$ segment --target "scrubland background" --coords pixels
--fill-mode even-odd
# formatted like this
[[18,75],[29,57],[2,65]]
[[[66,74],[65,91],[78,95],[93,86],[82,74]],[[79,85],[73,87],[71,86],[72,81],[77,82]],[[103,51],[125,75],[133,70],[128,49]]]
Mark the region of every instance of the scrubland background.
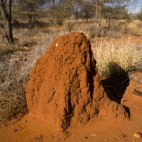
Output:
[[[7,124],[7,122],[13,118],[19,118],[28,112],[25,95],[26,95],[26,86],[30,76],[30,72],[39,57],[42,56],[54,39],[59,36],[71,32],[83,32],[90,40],[92,47],[92,51],[97,62],[97,65],[100,76],[108,76],[120,74],[122,70],[129,74],[130,72],[142,71],[142,10],[134,14],[134,9],[136,5],[136,1],[131,2],[124,0],[119,1],[115,0],[108,1],[102,0],[99,1],[95,0],[57,0],[59,1],[51,0],[43,1],[35,0],[36,1],[30,0],[17,0],[12,3],[12,20],[11,18],[12,32],[14,42],[10,44],[3,33],[4,25],[2,14],[0,20],[1,31],[0,32],[0,125],[2,126]],[[120,69],[116,64],[119,65]]]

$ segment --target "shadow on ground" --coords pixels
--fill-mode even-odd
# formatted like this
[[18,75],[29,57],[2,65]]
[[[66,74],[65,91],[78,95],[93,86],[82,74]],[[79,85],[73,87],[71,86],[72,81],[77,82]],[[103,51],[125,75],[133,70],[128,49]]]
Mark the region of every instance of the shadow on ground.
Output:
[[[129,86],[130,79],[129,78],[127,74],[117,63],[112,62],[109,64],[109,68],[111,73],[110,77],[102,80],[101,82],[110,100],[114,101],[120,104],[127,87]],[[125,109],[129,116],[130,118],[130,111],[128,107],[124,105],[123,105]]]

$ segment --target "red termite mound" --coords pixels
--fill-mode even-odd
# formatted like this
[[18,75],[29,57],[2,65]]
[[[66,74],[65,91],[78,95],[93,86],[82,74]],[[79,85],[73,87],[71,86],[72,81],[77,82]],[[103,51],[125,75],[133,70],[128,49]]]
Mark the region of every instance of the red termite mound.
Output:
[[36,117],[37,117],[61,130],[66,130],[70,126],[75,126],[79,124],[83,125],[87,123],[90,119],[99,115],[104,117],[111,118],[117,118],[121,119],[128,118],[128,116],[124,109],[122,105],[112,101],[108,98],[100,82],[99,76],[96,67],[96,62],[93,56],[91,49],[91,45],[89,39],[82,33],[76,32],[78,33],[72,33],[68,34],[59,37],[52,42],[50,46],[42,57],[37,60],[36,65],[32,70],[30,75],[30,79],[28,83],[26,91],[28,91],[26,95],[29,112]]

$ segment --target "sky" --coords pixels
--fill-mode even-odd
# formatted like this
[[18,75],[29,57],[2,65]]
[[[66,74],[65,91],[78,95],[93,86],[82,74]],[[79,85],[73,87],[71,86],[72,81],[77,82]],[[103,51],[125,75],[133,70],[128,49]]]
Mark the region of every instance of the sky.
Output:
[[134,13],[135,13],[139,12],[142,6],[142,0],[131,0],[131,8]]

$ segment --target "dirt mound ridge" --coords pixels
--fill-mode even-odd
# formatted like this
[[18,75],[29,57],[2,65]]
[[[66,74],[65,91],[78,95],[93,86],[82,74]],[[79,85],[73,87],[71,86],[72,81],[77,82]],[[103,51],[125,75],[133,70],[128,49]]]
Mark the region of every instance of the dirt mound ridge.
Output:
[[28,84],[26,89],[27,93],[26,95],[28,107],[31,114],[41,119],[51,125],[61,130],[65,130],[69,127],[75,126],[79,124],[83,125],[87,123],[90,119],[94,117],[101,116],[109,118],[115,118],[124,119],[129,117],[122,105],[112,101],[108,98],[100,82],[98,73],[96,67],[96,62],[92,54],[90,40],[82,33],[71,33],[59,37],[52,42],[50,46],[45,53],[41,58],[37,60],[36,65],[32,70]]

